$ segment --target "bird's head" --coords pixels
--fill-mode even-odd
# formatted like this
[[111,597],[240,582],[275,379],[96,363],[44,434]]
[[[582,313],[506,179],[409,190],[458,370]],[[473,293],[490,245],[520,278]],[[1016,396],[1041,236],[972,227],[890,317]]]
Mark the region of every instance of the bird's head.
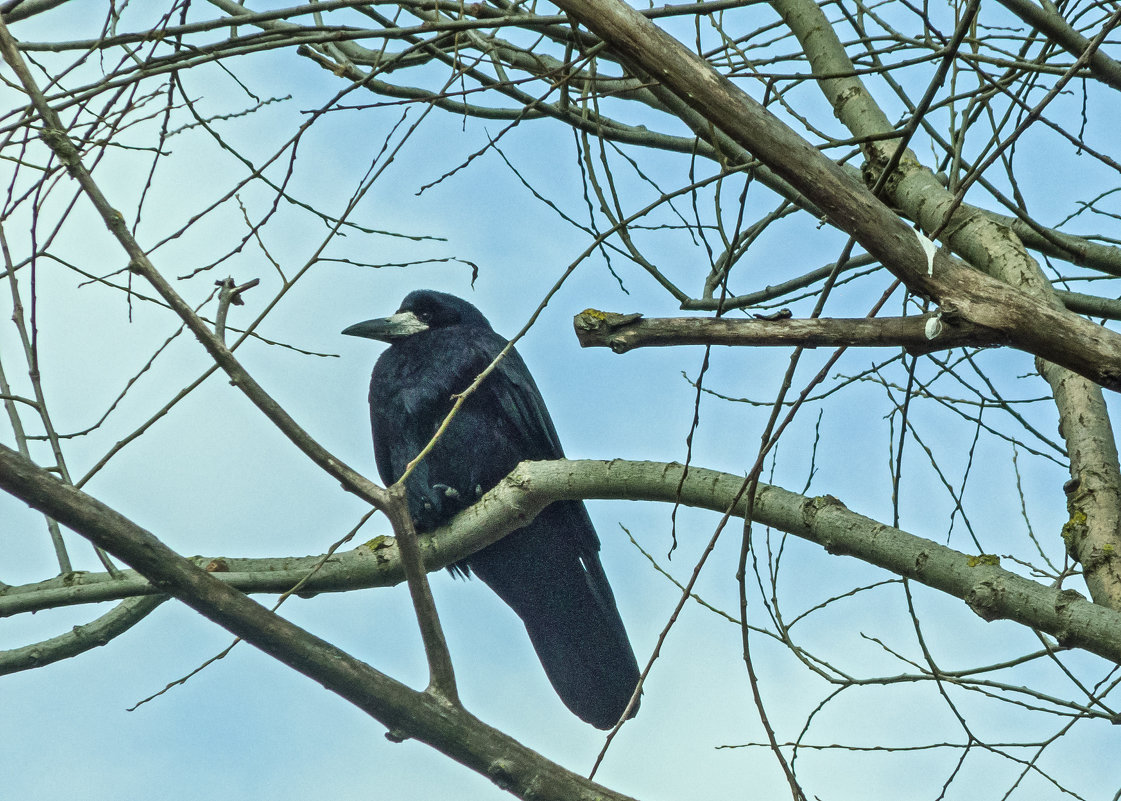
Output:
[[407,295],[396,313],[388,317],[371,319],[351,326],[343,330],[342,334],[379,340],[392,343],[429,330],[457,326],[474,326],[490,328],[486,318],[473,305],[462,299],[449,294],[430,290],[416,290]]

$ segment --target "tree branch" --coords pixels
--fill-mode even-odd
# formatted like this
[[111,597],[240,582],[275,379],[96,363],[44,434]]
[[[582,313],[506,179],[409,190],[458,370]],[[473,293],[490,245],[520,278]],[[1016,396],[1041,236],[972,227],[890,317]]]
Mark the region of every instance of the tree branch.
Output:
[[[1077,592],[1046,586],[1001,568],[995,556],[966,554],[850,511],[836,497],[808,497],[760,482],[751,520],[822,545],[831,554],[851,556],[962,599],[985,620],[1007,619],[1052,635],[1063,645],[1081,648],[1121,665],[1121,613],[1086,601]],[[478,502],[421,541],[428,571],[451,565],[519,528],[553,501],[565,499],[610,499],[660,501],[725,513],[741,493],[743,477],[691,466],[683,479],[684,466],[673,463],[626,461],[561,460],[546,462],[524,462]],[[370,544],[332,558],[303,588],[308,594],[399,584],[405,575],[394,541],[381,537]],[[127,570],[121,586],[103,577],[71,588],[12,587],[0,594],[0,616],[46,606],[30,603],[39,592],[60,603],[78,603],[124,596],[111,594],[116,585],[122,591],[171,591],[161,584],[143,589]],[[209,578],[253,592],[282,592],[292,587],[319,559],[311,558],[291,571],[250,572],[254,564],[267,561],[274,569],[279,560],[229,560],[230,573],[211,567]],[[61,502],[59,493],[79,493],[57,482],[29,484],[23,475],[37,469],[16,453],[0,446],[0,486],[38,508]],[[741,498],[732,515],[743,517],[747,503]],[[85,495],[83,503],[98,504]]]
[[956,323],[942,322],[938,313],[892,318],[735,319],[721,318],[658,318],[638,319],[639,315],[625,315],[589,309],[575,316],[573,324],[581,347],[608,347],[618,354],[635,348],[691,345],[839,347],[902,347],[914,355],[959,347],[985,347],[1003,344],[1004,340],[1000,334],[962,321]]
[[79,655],[96,647],[103,646],[144,619],[167,599],[167,595],[154,594],[125,599],[110,611],[90,623],[73,627],[70,631],[48,640],[19,648],[0,652],[0,675],[36,668]]
[[[1073,29],[1056,10],[1054,5],[1048,4],[1050,8],[1040,7],[1030,0],[998,0],[1002,5],[1026,23],[1042,33],[1075,57],[1080,57],[1090,45],[1090,41]],[[1090,57],[1087,66],[1099,80],[1117,90],[1121,90],[1121,64],[1100,50],[1096,50]]]

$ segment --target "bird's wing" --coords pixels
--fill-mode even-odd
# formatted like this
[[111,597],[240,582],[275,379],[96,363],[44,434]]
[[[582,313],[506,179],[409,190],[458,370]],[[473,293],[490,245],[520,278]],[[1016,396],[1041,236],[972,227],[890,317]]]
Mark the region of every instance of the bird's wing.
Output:
[[[554,426],[539,390],[527,367],[516,350],[510,350],[485,384],[489,383],[488,392],[497,402],[521,441],[523,451],[521,459],[540,460],[564,458],[564,453]],[[506,343],[496,336],[501,344],[494,351],[491,360]]]
[[398,453],[397,440],[395,433],[385,421],[380,419],[379,408],[375,407],[371,399],[371,418],[373,430],[375,460],[379,475],[386,486],[392,485],[402,473],[407,460],[402,458],[403,454]]
[[[564,458],[564,451],[541,394],[527,367],[516,350],[511,350],[480,389],[498,404],[516,437],[517,460],[547,460]],[[575,501],[562,501],[557,504],[556,512],[566,521],[565,525],[579,553],[597,564],[600,543],[583,504]],[[496,335],[490,360],[502,349],[506,342]]]

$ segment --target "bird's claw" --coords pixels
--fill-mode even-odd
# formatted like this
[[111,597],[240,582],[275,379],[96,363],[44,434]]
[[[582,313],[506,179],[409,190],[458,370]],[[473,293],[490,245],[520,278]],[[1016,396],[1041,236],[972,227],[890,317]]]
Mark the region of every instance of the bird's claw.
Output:
[[431,484],[432,489],[437,491],[441,495],[448,498],[457,499],[460,497],[460,493],[455,488],[445,484],[439,483]]

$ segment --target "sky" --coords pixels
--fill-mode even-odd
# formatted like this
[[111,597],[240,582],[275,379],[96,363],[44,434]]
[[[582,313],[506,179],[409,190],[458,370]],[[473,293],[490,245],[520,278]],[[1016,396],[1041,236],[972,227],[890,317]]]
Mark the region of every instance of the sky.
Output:
[[[247,645],[136,711],[126,710],[225,648],[231,635],[173,601],[105,648],[0,681],[0,798],[277,798],[494,799],[508,797],[485,779],[416,742],[389,743],[380,724]],[[339,335],[351,323],[391,313],[409,290],[426,286],[470,298],[504,336],[514,334],[589,239],[559,217],[492,151],[422,192],[501,132],[504,124],[431,113],[353,211],[354,222],[395,236],[350,231],[281,299],[258,332],[315,356],[250,340],[237,357],[309,432],[347,463],[375,477],[366,401],[369,371],[382,345]],[[222,376],[213,376],[91,479],[86,489],[185,554],[278,557],[322,553],[360,519],[364,506],[306,460]],[[543,393],[569,458],[686,460],[703,349],[642,349],[625,355],[578,347],[570,319],[585,307],[676,317],[678,303],[624,258],[593,257],[575,269],[518,347]],[[788,791],[774,758],[756,744],[765,738],[746,681],[737,626],[696,604],[688,604],[647,684],[640,714],[623,729],[596,778],[637,798],[782,798]],[[921,442],[909,440],[900,494],[901,528],[972,553],[971,527],[987,553],[1022,550],[1028,521],[1052,559],[1060,560],[1064,469],[987,435],[970,449],[975,427],[927,401],[913,412]],[[170,313],[43,261],[36,279],[40,362],[54,423],[64,433],[92,425],[179,325]],[[516,617],[481,585],[440,572],[431,579],[465,704],[478,716],[576,772],[588,772],[603,736],[570,715],[552,692]],[[853,688],[823,704],[831,690],[783,648],[757,636],[753,655],[769,717],[784,740],[795,738],[811,716],[807,743],[912,746],[962,741],[962,731],[932,683]],[[763,475],[791,491],[835,495],[856,511],[891,523],[890,444],[898,423],[880,385],[863,380],[802,412]],[[671,508],[660,504],[594,501],[587,504],[603,543],[603,561],[640,662],[652,652],[678,593],[628,538],[627,532],[679,581],[686,579],[719,517],[683,508],[676,518],[677,549],[670,559]],[[220,125],[231,144],[268,153],[341,88],[337,78],[287,52],[245,58],[233,77],[214,66],[185,76],[186,87],[208,114],[231,114],[250,104],[242,84],[263,98],[292,96]],[[283,615],[413,687],[424,686],[426,665],[406,593],[401,587],[289,600]],[[921,653],[899,583],[888,583],[838,602],[796,624],[803,644],[839,667],[864,677],[904,673]],[[339,214],[384,144],[401,136],[400,109],[363,108],[325,115],[302,137],[291,177],[292,194]],[[892,753],[802,750],[796,763],[807,791],[823,799],[934,798],[954,769],[956,751],[936,747]],[[220,196],[245,169],[195,129],[170,138],[136,231],[146,247],[162,241]],[[301,209],[283,204],[260,235],[216,269],[175,284],[193,303],[202,302],[218,277],[263,280],[229,316],[232,327],[253,319],[278,290],[275,263],[290,277],[317,251],[327,229]],[[946,670],[986,664],[1038,646],[1032,634],[1010,623],[984,623],[956,600],[916,586],[912,594],[927,645]],[[175,337],[95,433],[65,441],[74,477],[209,366],[197,341]],[[831,597],[892,578],[871,566],[759,529],[756,558],[782,550],[779,581],[787,620]],[[499,146],[520,175],[571,217],[588,219],[572,132],[533,121],[503,136]],[[804,219],[781,222],[753,247],[738,289],[743,292],[827,264],[844,244],[837,232]],[[749,468],[769,409],[703,395],[691,453],[697,465],[741,475]],[[1084,798],[1111,798],[1121,782],[1113,760],[1085,759],[1116,748],[1116,727],[1085,722],[1048,751],[1047,759]],[[42,518],[8,496],[0,497],[0,579],[12,585],[41,580],[55,571]],[[237,204],[229,203],[151,253],[166,276],[182,276],[225,255],[247,231]],[[783,350],[714,348],[704,386],[727,397],[773,399],[789,354]],[[950,687],[981,739],[1000,742],[1055,733],[1061,722]],[[55,250],[94,275],[120,270],[124,258],[82,201]],[[704,245],[678,231],[650,231],[642,239],[669,277],[695,292],[709,262]],[[111,149],[96,173],[115,207],[134,210],[151,162],[143,150]],[[0,649],[46,639],[109,610],[101,607],[49,611],[0,621]],[[1021,768],[977,753],[965,761],[945,798],[1000,798]],[[722,537],[697,588],[717,609],[735,614],[739,528]],[[1020,398],[1039,397],[1047,389],[1024,354],[989,352],[977,359]],[[12,29],[18,38],[62,37],[88,23],[99,4],[84,1]],[[848,287],[834,314],[861,314],[887,283],[877,275]],[[642,165],[666,188],[688,181],[688,161],[654,153]],[[618,186],[634,211],[657,195],[642,177],[616,161]],[[1072,694],[1068,676],[1040,663],[1015,679],[1063,696]],[[922,447],[954,478],[973,461],[962,510],[956,512]],[[10,379],[27,393],[14,326],[0,325],[0,352]],[[884,352],[848,353],[832,372],[852,376],[887,358]],[[1073,654],[1070,668],[1091,683],[1108,672],[1101,660]],[[1056,798],[1054,785],[1032,774],[1011,797]],[[271,195],[252,185],[238,195],[251,218],[267,211]],[[100,569],[80,536],[66,533],[78,569]],[[1034,403],[1023,413],[1053,437],[1053,408]],[[753,592],[748,620],[767,626],[766,593]],[[16,218],[4,225],[13,248],[26,253],[27,235]],[[147,143],[156,121],[125,132],[125,144]],[[806,381],[829,354],[813,352],[797,375]],[[1077,202],[1058,189],[1051,199],[1059,218]],[[749,207],[760,214],[776,201],[759,190]],[[0,87],[0,109],[22,102],[9,87]],[[376,517],[360,537],[388,533]],[[61,187],[48,203],[53,210],[70,197]]]

